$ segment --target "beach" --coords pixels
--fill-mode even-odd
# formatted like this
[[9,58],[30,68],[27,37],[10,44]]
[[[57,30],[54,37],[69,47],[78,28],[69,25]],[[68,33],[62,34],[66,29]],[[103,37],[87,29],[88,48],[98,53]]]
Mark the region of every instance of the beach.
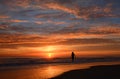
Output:
[[81,69],[73,70],[66,72],[56,77],[50,79],[120,79],[120,64],[118,65],[107,65],[93,66],[89,68],[85,69]]
[[[91,66],[93,70],[93,71],[96,70],[95,71],[98,70],[97,67],[95,67],[97,69],[94,69],[94,68],[93,66],[98,66],[105,65],[110,66],[114,65],[118,65],[119,64],[120,66],[120,62],[93,62],[95,63],[91,62],[93,63],[77,63],[79,64],[73,63],[60,63],[44,64],[28,65],[9,66],[5,67],[0,67],[0,79],[72,79],[70,78],[75,79],[81,79],[79,78],[75,78],[83,75],[87,76],[89,76],[85,74],[89,72],[88,71],[91,71]],[[119,66],[116,66],[115,69],[120,69]],[[113,70],[114,68],[115,67],[110,68]],[[67,73],[70,76],[66,76]],[[105,73],[107,72],[102,72]],[[104,79],[106,78],[101,78]],[[113,78],[116,79],[118,78]],[[105,68],[107,68],[106,66]],[[95,75],[94,73],[93,75]],[[85,77],[84,79],[86,79]],[[92,79],[91,77],[90,79]],[[95,79],[94,77],[93,79]],[[98,79],[97,77],[96,79]],[[116,68],[117,67],[119,68]],[[90,70],[89,69],[90,67]]]
[[120,79],[120,0],[0,0],[0,79]]

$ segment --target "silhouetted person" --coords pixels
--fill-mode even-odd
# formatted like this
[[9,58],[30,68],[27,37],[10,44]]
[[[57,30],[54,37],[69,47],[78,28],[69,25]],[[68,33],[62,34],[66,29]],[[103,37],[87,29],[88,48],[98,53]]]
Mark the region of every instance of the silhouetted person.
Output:
[[73,51],[71,55],[72,61],[73,63],[75,59],[75,55]]

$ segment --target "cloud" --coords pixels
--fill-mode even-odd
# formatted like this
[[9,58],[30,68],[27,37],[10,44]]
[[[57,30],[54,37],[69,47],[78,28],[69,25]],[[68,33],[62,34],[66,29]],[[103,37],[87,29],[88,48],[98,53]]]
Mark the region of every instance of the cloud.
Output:
[[3,24],[0,24],[0,30],[5,29],[7,29],[9,25],[10,24],[5,23],[1,23]]
[[[86,1],[82,1],[74,0],[76,1],[68,0],[63,1],[59,0],[36,0],[30,1],[32,0],[22,0],[18,1],[14,0],[8,1],[10,0],[2,0],[1,2],[4,4],[11,6],[14,8],[17,6],[17,7],[26,8],[26,10],[30,8],[33,8],[37,10],[37,9],[41,9],[41,11],[48,10],[48,11],[51,10],[59,10],[64,12],[67,13],[74,15],[76,18],[83,19],[87,20],[93,18],[111,17],[119,17],[120,15],[114,12],[118,11],[112,7],[113,4],[109,2],[106,4],[103,5],[105,6],[95,5],[90,5],[84,6],[80,6],[82,3],[83,2],[87,4],[90,2],[94,3],[94,0]],[[48,17],[45,15],[41,15],[43,16],[35,16],[38,17]]]
[[[36,35],[32,35],[18,34],[0,34],[0,36],[3,38],[0,38],[0,47],[3,48],[12,48],[23,47],[27,47],[25,46],[29,47],[34,46],[38,46],[39,45],[40,46],[42,44],[43,46],[44,40],[46,38]],[[43,42],[41,43],[41,41]]]
[[49,20],[47,21],[35,21],[36,24],[48,24],[59,25],[66,24],[66,22],[62,21],[56,22],[58,21],[53,21]]
[[26,34],[6,34],[2,33],[4,34],[1,33],[0,36],[2,37],[0,42],[3,43],[13,43],[26,42],[31,42],[31,39],[33,41],[34,39],[34,42],[38,40],[40,41],[41,40],[46,38],[42,37],[41,37],[37,35],[31,34],[32,35]]
[[10,33],[0,33],[0,37],[3,37],[1,38],[0,39],[0,48],[11,48],[15,49],[13,48],[26,47],[37,47],[50,45],[60,41],[60,40],[50,37],[52,36],[46,35],[47,36],[36,34],[21,34],[17,33],[19,34],[15,33],[17,34],[13,33],[14,34]]
[[9,18],[10,19],[5,19],[1,20],[1,23],[5,24],[4,23],[8,24],[17,23],[26,23],[30,21],[26,20],[22,20]]
[[120,34],[120,25],[118,24],[106,24],[104,25],[103,23],[102,25],[96,26],[90,26],[89,28],[83,27],[76,27],[80,25],[75,26],[71,28],[67,27],[65,27],[57,31],[55,31],[52,33],[59,34],[75,34],[73,35],[77,34],[82,35],[80,34],[87,35],[105,35],[116,34]]
[[113,25],[105,25],[101,26],[93,27],[90,28],[90,32],[92,33],[105,34],[120,34],[120,25],[115,25],[117,24]]
[[[110,44],[111,45],[85,46],[85,47],[79,47],[78,49],[79,49],[79,51],[86,51],[86,50],[90,52],[90,51],[99,51],[100,52],[100,54],[107,54],[105,52],[107,52],[108,53],[109,52],[109,55],[112,52],[112,54],[115,54],[115,52],[117,52],[116,54],[119,54],[118,52],[120,51],[119,47],[120,45],[119,44],[116,44],[116,45],[115,44]],[[114,53],[113,53],[114,52]],[[97,54],[97,53],[96,54]]]
[[[14,0],[1,0],[0,3],[6,5],[10,7],[12,6],[13,7],[18,6],[22,7],[25,6],[23,7],[27,6],[25,7],[29,6],[29,4],[31,0],[16,0],[18,1]],[[14,3],[14,4],[13,5],[13,3]]]
[[36,21],[22,20],[13,19],[15,20],[10,19],[12,20],[5,20],[5,22],[2,22],[0,25],[0,30],[1,28],[0,32],[2,33],[3,32],[12,33],[10,32],[17,33],[23,33],[32,34],[30,33],[39,34],[44,34],[42,35],[49,34],[51,32],[55,31],[63,27],[60,26],[68,25],[68,23],[63,21],[51,21],[53,20],[42,21],[36,20]]
[[[36,20],[36,21],[23,20],[13,19],[14,20],[11,19],[0,25],[0,30],[1,28],[0,32],[2,33],[3,32],[12,33],[10,32],[16,33],[20,33],[33,34],[31,33],[37,34],[41,34],[45,35],[47,34],[51,34],[51,36],[58,38],[74,38],[87,37],[91,38],[89,37],[98,37],[98,36],[100,37],[112,35],[114,34],[115,35],[120,35],[120,27],[119,29],[120,25],[118,24],[113,24],[109,23],[111,24],[106,23],[104,24],[91,24],[90,26],[89,22],[87,25],[87,23],[85,24],[81,22],[74,22],[58,21],[51,20],[43,21]],[[15,23],[21,23],[19,24],[13,24]]]
[[[73,14],[77,15],[76,14],[77,12],[78,14],[78,12],[77,8],[73,8],[73,9],[63,5],[56,3],[49,3],[45,4],[45,6],[51,9],[60,10]],[[54,5],[54,6],[53,7],[53,5]]]
[[9,20],[9,22],[13,22],[17,23],[22,22],[29,22],[27,20],[23,20],[13,19],[14,20]]
[[103,7],[99,6],[87,6],[89,7],[85,6],[87,7],[79,6],[78,6],[74,4],[69,3],[71,4],[63,4],[56,2],[53,2],[49,3],[45,3],[44,6],[50,9],[56,10],[60,10],[65,12],[68,13],[75,15],[77,19],[78,18],[87,19],[94,18],[109,17],[116,17],[120,15],[113,14],[113,10],[114,11],[112,7],[112,4],[105,4],[107,5]]
[[3,19],[10,18],[10,16],[4,15],[0,15],[0,19]]
[[[54,13],[43,13],[45,14],[41,13],[37,14],[33,17],[38,18],[51,19],[63,19],[64,20],[69,18],[71,16],[68,14],[63,12],[59,13],[61,12],[54,12],[56,13],[52,12]],[[65,19],[65,17],[66,17],[66,18]]]
[[112,44],[116,45],[114,44],[118,45],[117,44],[119,45],[120,44],[120,40],[118,39],[119,40],[114,39],[110,38],[112,39],[108,38],[67,38],[63,40],[57,43],[57,44],[62,45],[81,45],[79,46],[86,45],[92,45],[90,46],[95,45],[103,45],[108,44],[106,45]]
[[84,45],[85,43],[85,45],[89,44],[93,45],[94,44],[119,44],[120,42],[120,41],[115,39],[99,38],[77,38],[79,37],[75,38],[71,37],[72,38],[56,38],[55,36],[53,37],[52,35],[48,35],[44,36],[45,35],[30,34],[6,34],[8,33],[4,34],[5,33],[1,34],[0,33],[0,37],[3,37],[1,38],[0,39],[0,47],[3,48],[12,48],[27,47],[38,47],[42,46],[57,45],[82,45],[80,44]]

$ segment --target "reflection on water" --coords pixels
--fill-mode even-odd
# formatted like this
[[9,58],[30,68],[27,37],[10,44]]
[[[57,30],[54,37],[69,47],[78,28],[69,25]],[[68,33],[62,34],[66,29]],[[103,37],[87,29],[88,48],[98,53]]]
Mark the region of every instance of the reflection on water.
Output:
[[87,68],[94,65],[101,65],[116,64],[120,64],[120,62],[106,62],[102,63],[94,63],[80,64],[51,64],[47,65],[49,64],[43,65],[32,66],[26,67],[20,67],[4,70],[0,70],[0,79],[46,79],[59,75],[64,72],[75,69],[80,69]]

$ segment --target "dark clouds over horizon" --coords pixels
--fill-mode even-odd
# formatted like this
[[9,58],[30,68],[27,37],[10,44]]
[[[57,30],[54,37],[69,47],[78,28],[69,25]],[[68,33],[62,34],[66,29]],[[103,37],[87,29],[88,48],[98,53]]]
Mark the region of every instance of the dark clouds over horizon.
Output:
[[[120,42],[120,0],[0,0],[0,45],[1,55],[4,54],[12,50],[12,54],[16,54],[17,49],[21,48],[32,47],[30,48],[40,47],[62,45],[63,47],[60,51],[64,52],[65,51],[70,52],[70,51],[75,50],[75,51],[79,52],[85,49],[88,51],[90,50],[95,52],[100,51],[113,52],[117,52],[117,55],[120,55],[120,48],[119,50]],[[74,47],[70,48],[72,50],[68,51],[70,45]],[[68,48],[64,49],[64,47],[64,46]],[[22,48],[20,52],[23,52]],[[77,48],[82,48],[78,50]]]

